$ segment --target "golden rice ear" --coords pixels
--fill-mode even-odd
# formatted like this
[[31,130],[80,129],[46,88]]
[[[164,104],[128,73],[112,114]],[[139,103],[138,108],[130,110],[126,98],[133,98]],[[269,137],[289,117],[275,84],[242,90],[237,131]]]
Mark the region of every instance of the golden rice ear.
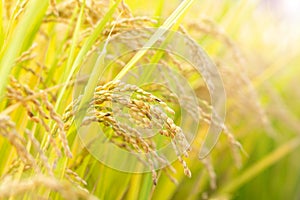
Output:
[[[58,179],[53,177],[49,177],[41,174],[36,174],[36,175],[28,179],[28,178],[24,180],[20,181],[9,180],[5,181],[5,184],[1,184],[0,187],[0,198],[6,198],[19,195],[26,194],[26,192],[31,192],[34,187],[36,191],[37,189],[46,188],[50,190],[50,191],[57,192],[65,199],[71,198],[72,199],[87,199],[94,200],[98,199],[87,191],[83,189],[79,189],[66,181],[62,181]],[[34,199],[36,194],[32,193],[32,196]],[[14,188],[13,190],[10,188]]]
[[41,171],[40,170],[39,165],[38,167],[37,163],[32,155],[28,151],[25,146],[26,145],[26,141],[16,130],[16,125],[15,123],[11,121],[9,116],[1,115],[0,116],[0,133],[2,137],[7,138],[11,145],[15,148],[17,153],[19,157],[25,165],[29,165],[31,167],[37,172]]
[[[57,113],[54,109],[54,107],[48,99],[48,94],[44,91],[42,91],[37,95],[36,92],[29,88],[29,86],[20,84],[14,77],[11,77],[11,83],[8,89],[8,97],[12,100],[22,103],[20,104],[26,109],[28,117],[34,122],[43,126],[46,131],[51,135],[54,135],[57,131],[59,134],[59,136],[66,154],[68,157],[72,157],[72,154],[68,145],[66,138],[66,134],[64,131],[64,123],[61,117]],[[46,121],[53,120],[55,123],[54,133],[52,132],[50,127]],[[58,145],[54,144],[55,140],[51,139],[49,135],[49,140],[54,146]],[[28,96],[40,96],[40,98],[30,98],[26,100]],[[38,114],[34,114],[35,111]]]
[[[126,116],[139,126],[143,126],[146,120],[157,118],[162,120],[163,124],[161,125],[166,128],[160,132],[165,134],[164,135],[172,140],[176,135],[178,142],[172,142],[172,145],[177,156],[184,169],[184,174],[189,177],[191,177],[191,173],[187,166],[186,162],[182,158],[179,151],[185,148],[187,142],[181,128],[175,125],[174,121],[168,117],[166,113],[174,114],[174,111],[164,102],[152,94],[143,90],[137,86],[124,83],[120,81],[112,81],[103,85],[99,85],[95,90],[94,97],[90,103],[90,107],[95,109],[88,109],[87,115],[83,120],[82,125],[86,126],[93,122],[101,123],[105,126],[110,127],[113,129],[115,135],[111,137],[110,142],[117,144],[122,140],[122,145],[118,145],[126,150],[135,151],[139,153],[146,153],[148,159],[144,160],[151,170],[154,184],[156,185],[157,181],[157,177],[154,164],[158,162],[166,163],[167,161],[156,153],[157,149],[155,149],[156,143],[150,139],[145,140],[139,132],[138,130],[116,120],[115,115],[119,115],[113,109],[108,107],[110,105],[119,103],[119,104],[128,108],[131,115]],[[72,104],[67,107],[64,117],[68,119],[65,123],[73,119],[70,115],[71,107],[76,108],[79,100],[75,100]],[[125,99],[119,93],[121,92],[133,92],[138,94],[137,99],[132,98],[130,99]],[[164,111],[152,106],[155,104],[161,105]],[[187,151],[183,151],[183,153],[187,158],[188,154]],[[79,110],[73,110],[72,113],[77,113]]]
[[210,181],[210,186],[212,190],[215,190],[217,187],[216,173],[214,169],[213,165],[211,161],[211,159],[209,156],[203,159],[201,159],[201,161],[205,167],[206,170],[209,175]]

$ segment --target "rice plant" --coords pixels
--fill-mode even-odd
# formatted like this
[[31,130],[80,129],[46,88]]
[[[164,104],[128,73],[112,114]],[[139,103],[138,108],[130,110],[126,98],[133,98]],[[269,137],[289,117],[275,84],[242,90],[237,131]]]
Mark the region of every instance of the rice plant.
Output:
[[300,183],[298,154],[300,150],[298,98],[300,94],[297,89],[299,69],[299,31],[295,25],[278,18],[280,12],[268,9],[266,1],[206,1],[184,0],[152,1],[118,0],[114,1],[100,0],[2,0],[0,4],[0,109],[0,199],[255,199],[299,199],[300,194],[297,189]]

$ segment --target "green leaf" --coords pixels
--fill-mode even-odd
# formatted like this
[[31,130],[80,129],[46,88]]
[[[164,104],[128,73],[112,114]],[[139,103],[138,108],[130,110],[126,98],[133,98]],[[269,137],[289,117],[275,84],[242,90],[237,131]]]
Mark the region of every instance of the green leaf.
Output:
[[17,57],[30,46],[40,26],[48,6],[48,1],[33,0],[29,2],[26,10],[20,21],[10,37],[6,39],[9,39],[4,47],[3,51],[0,56],[0,101],[2,101],[5,92],[9,74],[12,68]]

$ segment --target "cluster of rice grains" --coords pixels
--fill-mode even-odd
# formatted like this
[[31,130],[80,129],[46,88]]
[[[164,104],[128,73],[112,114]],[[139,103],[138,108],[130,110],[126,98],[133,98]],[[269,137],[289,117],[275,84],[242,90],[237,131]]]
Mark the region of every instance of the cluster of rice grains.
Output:
[[[111,81],[103,85],[99,86],[95,89],[94,96],[89,106],[88,112],[83,120],[82,125],[88,125],[93,122],[97,122],[102,124],[107,128],[111,128],[113,131],[113,135],[108,137],[110,141],[120,147],[125,149],[130,152],[145,153],[147,160],[139,159],[145,164],[149,165],[151,169],[153,178],[153,182],[156,186],[157,180],[156,168],[155,163],[160,163],[168,165],[168,161],[157,153],[157,146],[154,140],[150,138],[145,138],[137,128],[153,128],[153,126],[159,127],[159,133],[169,139],[180,162],[183,166],[185,175],[190,177],[191,173],[186,163],[182,158],[181,153],[186,157],[188,157],[188,144],[181,128],[174,123],[174,121],[167,115],[175,115],[174,111],[164,102],[160,99],[152,94],[134,85],[124,83],[120,81]],[[67,127],[70,127],[70,123],[72,122],[72,116],[76,110],[79,101],[77,99],[65,112],[64,119]],[[136,127],[129,125],[117,119],[118,115],[129,119]],[[124,112],[124,108],[128,109],[127,113]],[[129,92],[131,96],[125,94]],[[174,171],[172,167],[169,168]],[[172,181],[174,179],[170,177]]]
[[[9,100],[9,107],[0,114],[0,135],[7,139],[10,144],[14,147],[18,156],[12,160],[8,159],[8,164],[4,174],[1,175],[0,198],[16,195],[31,191],[33,187],[42,185],[60,193],[64,198],[72,196],[76,199],[82,198],[87,199],[94,199],[85,188],[86,182],[74,172],[70,169],[66,169],[64,176],[65,180],[61,181],[54,176],[58,159],[62,157],[61,147],[64,149],[65,155],[71,158],[72,154],[66,138],[65,127],[64,123],[59,114],[55,112],[52,104],[48,99],[48,94],[43,90],[36,92],[30,89],[28,85],[24,85],[18,82],[15,78],[11,77],[11,81],[7,89],[7,96]],[[35,124],[31,130],[28,128],[22,129],[15,124],[7,114],[11,113],[16,105],[20,105],[24,109],[26,114],[23,117],[23,109],[18,111],[23,119],[27,118]],[[27,177],[27,173],[31,173],[35,176],[25,181],[18,181],[13,178],[20,173]],[[41,132],[46,132],[47,140],[42,145],[40,142]],[[51,121],[55,123],[53,130],[51,130],[50,125],[47,121]],[[54,149],[56,156],[52,156],[49,144]],[[11,185],[16,190],[10,190]],[[42,126],[43,130],[39,130]],[[33,133],[36,132],[36,137]],[[70,183],[66,182],[67,179]]]
[[[55,112],[52,103],[48,99],[48,94],[43,91],[37,94],[26,85],[19,84],[15,78],[11,77],[11,84],[7,87],[8,92],[7,96],[11,101],[15,101],[21,104],[25,109],[30,120],[36,123],[41,125],[49,135],[49,140],[54,147],[57,147],[57,144],[53,138],[56,132],[58,131],[60,140],[65,151],[65,153],[68,157],[72,157],[68,144],[64,130],[64,124],[60,116]],[[57,127],[53,132],[49,125],[46,121],[50,119],[53,120]],[[57,148],[57,154],[60,158],[61,154]],[[25,98],[29,96],[33,96],[35,98]],[[56,130],[59,129],[59,131]]]

